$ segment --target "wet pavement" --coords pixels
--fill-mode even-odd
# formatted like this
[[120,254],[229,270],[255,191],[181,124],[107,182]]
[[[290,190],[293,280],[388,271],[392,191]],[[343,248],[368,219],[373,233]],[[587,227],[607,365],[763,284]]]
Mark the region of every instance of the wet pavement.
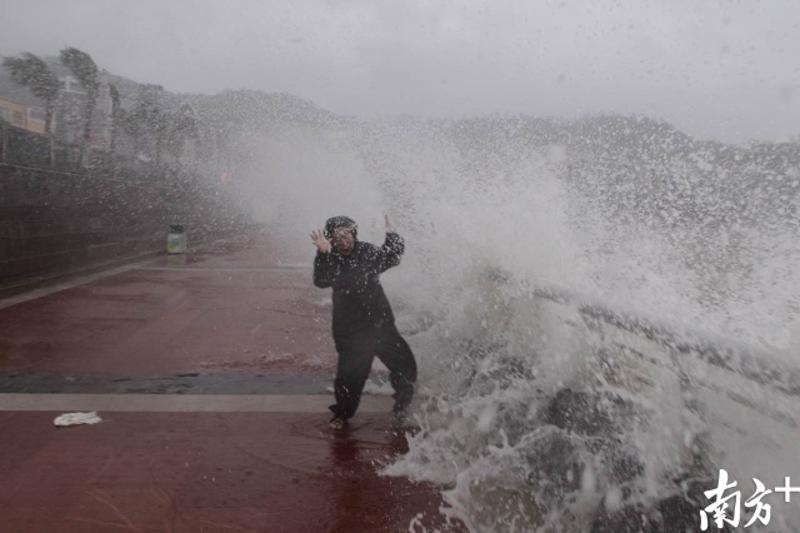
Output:
[[[1,531],[407,531],[415,518],[429,529],[462,530],[446,524],[437,511],[442,502],[435,487],[380,475],[380,466],[406,450],[405,432],[392,426],[389,397],[369,396],[349,429],[336,434],[326,426],[335,355],[330,337],[329,294],[311,286],[310,257],[293,257],[277,244],[261,239],[221,244],[187,257],[165,257],[83,280],[69,280],[59,286],[0,301],[0,478]],[[102,423],[55,429],[53,418],[70,410],[98,410]]]

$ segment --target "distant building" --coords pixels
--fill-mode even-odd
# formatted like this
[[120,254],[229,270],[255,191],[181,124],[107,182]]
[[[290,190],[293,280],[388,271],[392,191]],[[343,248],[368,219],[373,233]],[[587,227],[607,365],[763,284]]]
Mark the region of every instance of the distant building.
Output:
[[0,117],[12,126],[35,133],[45,134],[46,130],[46,114],[43,108],[29,106],[0,97]]
[[[70,75],[59,77],[60,88],[58,102],[56,109],[57,122],[59,126],[55,131],[56,137],[67,144],[79,144],[83,134],[85,109],[87,96],[86,92],[77,79]],[[101,147],[106,147],[110,144],[111,130],[111,102],[108,83],[105,75],[101,74],[101,81],[95,108],[93,112],[89,142],[92,146]]]
[[83,123],[82,118],[85,105],[86,93],[75,78],[70,76],[59,77],[60,88],[56,108],[56,114],[58,126],[54,131],[57,138],[62,142],[68,145],[75,145],[80,143],[83,130]]
[[60,89],[62,92],[78,94],[86,96],[86,92],[81,85],[77,79],[72,76],[63,76],[59,78]]
[[32,132],[44,134],[46,133],[46,112],[44,109],[36,107],[26,107],[27,115],[27,129]]

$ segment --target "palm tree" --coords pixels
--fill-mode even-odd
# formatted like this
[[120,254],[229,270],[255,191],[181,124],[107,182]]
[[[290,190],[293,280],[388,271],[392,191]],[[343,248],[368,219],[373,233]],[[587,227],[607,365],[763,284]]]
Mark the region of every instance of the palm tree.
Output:
[[28,87],[31,92],[44,103],[45,111],[45,133],[48,137],[50,142],[50,166],[54,166],[54,141],[51,129],[55,105],[59,89],[59,80],[43,60],[34,54],[26,52],[20,57],[8,57],[4,59],[3,65],[9,72],[12,78],[16,83]]
[[109,151],[113,154],[115,147],[118,126],[119,124],[121,106],[120,108],[121,100],[120,93],[115,85],[109,83],[109,93],[111,100],[112,107],[111,110],[111,135],[109,143]]
[[163,87],[159,85],[145,84],[139,86],[139,91],[134,105],[129,116],[131,123],[132,131],[139,139],[136,146],[141,146],[141,140],[145,141],[147,150],[154,159],[156,165],[160,164],[162,143],[163,143],[166,124],[166,113],[163,108]]
[[197,139],[199,126],[194,110],[189,103],[184,102],[173,115],[172,128],[172,133],[170,141],[174,156],[177,161],[182,162],[189,143]]
[[80,158],[85,167],[87,163],[85,159],[87,154],[86,148],[90,139],[91,131],[91,122],[94,109],[99,92],[100,84],[100,80],[97,66],[90,55],[74,47],[68,47],[60,51],[60,60],[72,73],[86,92],[87,96],[86,106],[84,112],[84,121],[83,141],[81,145]]

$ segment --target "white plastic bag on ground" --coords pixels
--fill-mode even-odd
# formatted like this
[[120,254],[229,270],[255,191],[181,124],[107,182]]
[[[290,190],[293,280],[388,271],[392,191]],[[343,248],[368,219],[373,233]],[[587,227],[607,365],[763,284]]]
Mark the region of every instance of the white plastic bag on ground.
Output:
[[96,411],[91,412],[76,412],[63,414],[55,418],[53,422],[55,426],[62,427],[83,424],[95,424],[100,422],[103,420],[98,416]]

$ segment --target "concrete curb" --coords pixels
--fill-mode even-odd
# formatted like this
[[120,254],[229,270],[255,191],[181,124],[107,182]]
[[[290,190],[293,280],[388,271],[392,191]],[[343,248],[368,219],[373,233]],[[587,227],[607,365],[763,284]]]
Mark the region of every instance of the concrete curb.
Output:
[[[56,412],[79,411],[130,412],[231,412],[306,413],[328,413],[328,406],[334,401],[331,395],[175,395],[153,394],[47,394],[7,393],[0,395],[0,411],[51,411]],[[360,412],[390,412],[392,407],[392,398],[385,396],[365,396],[361,399]]]

